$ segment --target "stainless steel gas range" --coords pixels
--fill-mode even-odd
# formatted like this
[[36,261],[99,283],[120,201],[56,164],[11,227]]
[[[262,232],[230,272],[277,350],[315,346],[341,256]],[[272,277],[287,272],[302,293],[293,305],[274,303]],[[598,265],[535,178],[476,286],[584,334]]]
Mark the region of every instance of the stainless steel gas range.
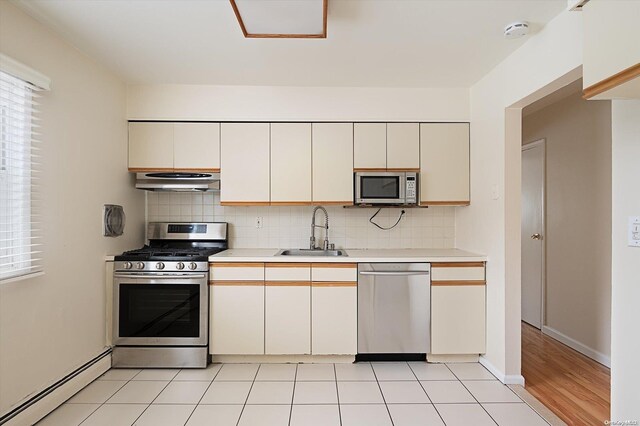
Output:
[[208,356],[208,257],[227,248],[227,223],[165,223],[155,222],[148,225],[147,234],[148,244],[140,249],[126,252],[115,257],[113,296],[113,345],[112,367],[206,368]]

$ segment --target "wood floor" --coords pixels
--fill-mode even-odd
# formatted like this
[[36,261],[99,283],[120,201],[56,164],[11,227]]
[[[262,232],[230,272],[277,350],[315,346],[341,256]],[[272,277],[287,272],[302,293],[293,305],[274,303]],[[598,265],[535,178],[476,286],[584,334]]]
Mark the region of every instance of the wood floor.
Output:
[[522,372],[525,379],[525,389],[533,395],[569,425],[603,425],[604,420],[610,420],[610,369],[575,351],[567,346],[544,334],[539,330],[523,322],[522,327]]

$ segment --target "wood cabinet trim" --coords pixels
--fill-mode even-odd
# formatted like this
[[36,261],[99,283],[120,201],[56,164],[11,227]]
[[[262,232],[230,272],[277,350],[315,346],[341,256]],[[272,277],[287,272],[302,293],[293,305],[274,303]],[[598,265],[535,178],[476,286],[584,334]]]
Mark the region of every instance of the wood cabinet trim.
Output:
[[389,170],[386,168],[353,168],[354,172],[366,172],[375,171],[379,171],[383,172]]
[[265,266],[267,268],[309,268],[311,267],[311,263],[266,263]]
[[265,286],[281,286],[302,287],[307,287],[311,286],[311,282],[309,281],[265,281]]
[[633,79],[640,77],[640,62],[632,66],[598,82],[588,87],[583,90],[583,99],[589,99],[608,90],[612,89]]
[[387,172],[385,171],[394,172],[418,172],[421,170],[418,168],[354,168],[354,172],[365,172],[376,171]]
[[312,205],[312,201],[272,201],[270,203],[271,206],[308,206]]
[[432,262],[431,265],[432,268],[448,268],[469,267],[484,267],[486,262]]
[[326,282],[312,281],[311,284],[312,287],[356,287],[358,282],[354,281],[328,281]]
[[353,268],[353,269],[357,268],[357,264],[355,263],[326,263],[322,262],[324,263],[311,263],[311,267],[314,268]]
[[486,280],[451,280],[449,281],[432,281],[430,286],[482,286],[486,285]]
[[141,173],[164,172],[185,172],[216,173],[220,173],[220,168],[129,168],[128,171],[130,172]]
[[323,205],[344,206],[349,206],[353,205],[353,201],[352,200],[346,201],[319,201],[315,200],[311,202],[311,205]]
[[209,281],[209,285],[216,286],[264,286],[266,282],[262,281],[253,281],[249,280],[241,281],[213,280]]
[[468,206],[470,205],[470,201],[425,201],[418,204],[421,206]]
[[237,268],[244,267],[242,268],[251,267],[260,267],[260,268],[264,267],[265,263],[257,262],[211,262],[209,263],[210,267],[239,267]]
[[222,206],[269,206],[271,202],[267,201],[224,201],[219,204]]

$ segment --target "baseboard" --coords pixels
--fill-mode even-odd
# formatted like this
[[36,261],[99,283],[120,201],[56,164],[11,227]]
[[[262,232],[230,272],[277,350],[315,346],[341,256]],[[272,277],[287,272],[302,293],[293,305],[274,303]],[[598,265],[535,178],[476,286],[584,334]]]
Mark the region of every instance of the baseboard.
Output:
[[490,372],[500,381],[506,385],[519,385],[524,386],[525,382],[523,375],[507,375],[494,366],[486,357],[480,355],[479,363],[485,367]]
[[543,326],[541,331],[545,334],[564,344],[599,363],[609,368],[611,367],[611,362],[610,357],[594,349],[589,347],[574,339],[548,326]]
[[86,363],[47,388],[21,404],[16,408],[4,415],[0,419],[0,425],[15,426],[33,425],[55,409],[76,393],[85,387],[105,372],[111,368],[111,350],[109,349]]
[[457,354],[452,354],[448,355],[442,354],[427,354],[427,361],[431,363],[477,363],[478,361],[479,355],[473,355],[465,354],[461,355]]

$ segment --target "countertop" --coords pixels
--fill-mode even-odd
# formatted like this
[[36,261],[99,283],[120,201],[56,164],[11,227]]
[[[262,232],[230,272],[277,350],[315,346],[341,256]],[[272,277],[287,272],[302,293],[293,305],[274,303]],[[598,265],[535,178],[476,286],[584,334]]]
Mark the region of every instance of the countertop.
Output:
[[275,256],[280,249],[238,249],[230,249],[209,257],[209,262],[267,262],[308,263],[313,262],[318,263],[322,262],[341,263],[364,263],[369,262],[373,263],[390,262],[474,262],[487,261],[486,256],[458,249],[344,249],[348,256],[326,257],[304,256]]

